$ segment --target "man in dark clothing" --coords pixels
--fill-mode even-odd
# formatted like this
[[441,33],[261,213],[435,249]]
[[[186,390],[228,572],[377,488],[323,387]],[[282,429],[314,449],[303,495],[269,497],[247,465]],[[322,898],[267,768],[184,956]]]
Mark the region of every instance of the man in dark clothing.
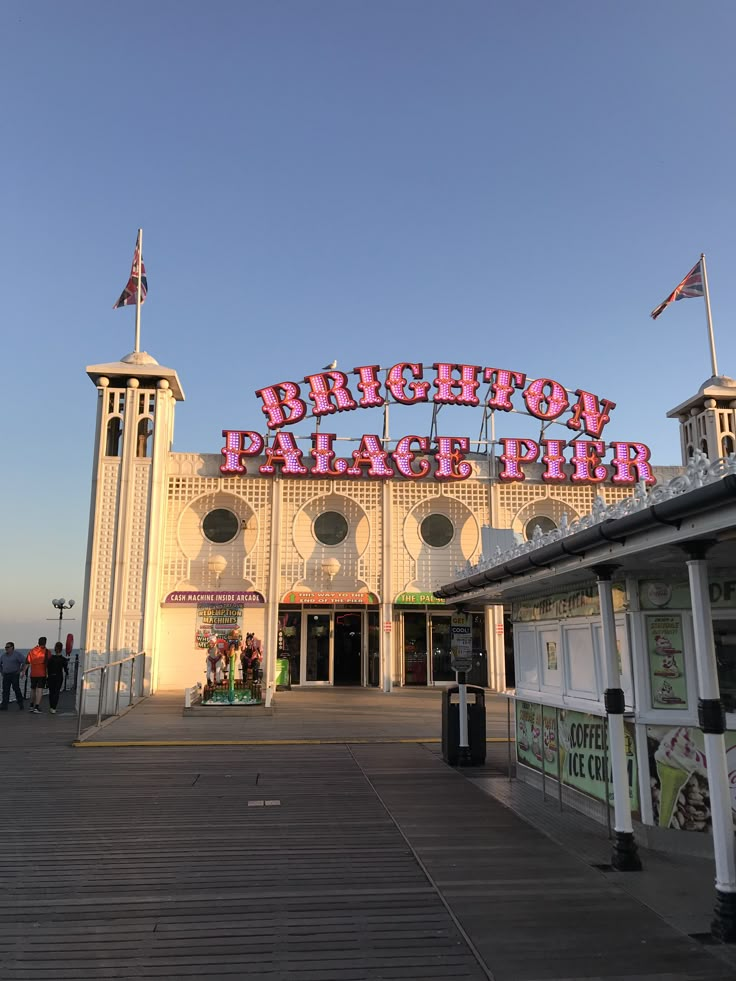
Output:
[[25,663],[25,657],[16,651],[14,643],[7,642],[4,651],[0,657],[0,671],[2,675],[2,701],[0,705],[0,710],[7,711],[9,703],[11,686],[14,691],[19,709],[23,711],[24,701],[19,682],[21,670]]
[[57,642],[55,646],[54,652],[49,658],[47,664],[47,670],[49,694],[49,711],[55,715],[59,699],[59,694],[64,683],[65,676],[68,671],[68,663],[66,658],[62,652],[63,648],[61,642]]

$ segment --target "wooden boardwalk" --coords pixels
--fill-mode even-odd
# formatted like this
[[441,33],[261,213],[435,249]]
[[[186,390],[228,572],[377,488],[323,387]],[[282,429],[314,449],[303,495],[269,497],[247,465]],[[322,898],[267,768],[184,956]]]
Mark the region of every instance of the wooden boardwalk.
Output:
[[521,819],[442,761],[435,746],[408,743],[72,748],[73,716],[27,717],[4,712],[0,719],[0,754],[5,776],[0,804],[5,821],[0,929],[0,981],[63,981],[67,979],[263,979],[269,981],[392,981],[431,979],[521,981],[603,978],[642,981],[733,979],[733,967],[665,922],[619,887],[616,876],[604,875]]

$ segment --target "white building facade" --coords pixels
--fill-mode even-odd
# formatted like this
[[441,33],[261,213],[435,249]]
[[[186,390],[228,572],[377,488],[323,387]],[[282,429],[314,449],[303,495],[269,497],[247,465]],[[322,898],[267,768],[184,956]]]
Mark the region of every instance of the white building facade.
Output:
[[[529,537],[589,513],[597,496],[609,505],[630,495],[633,483],[672,477],[674,468],[652,471],[644,444],[601,441],[612,403],[577,389],[573,394],[549,378],[528,382],[522,373],[463,365],[398,364],[387,370],[370,366],[353,370],[357,383],[335,370],[307,376],[303,401],[286,381],[258,392],[271,433],[226,431],[221,453],[176,453],[171,449],[176,403],[185,399],[177,374],[141,351],[116,362],[87,367],[98,398],[82,644],[89,661],[145,650],[148,690],[182,689],[202,679],[208,637],[232,627],[258,635],[265,645],[266,685],[342,686],[442,685],[455,682],[450,653],[450,611],[432,592],[500,542]],[[335,412],[413,401],[479,406],[486,414],[510,410],[514,396],[544,424],[566,418],[571,439],[478,440],[475,454],[467,437],[362,437],[348,461],[337,460],[330,435],[319,428]],[[490,604],[472,610],[473,683],[503,690],[510,678],[502,607]],[[316,428],[309,449],[300,449],[288,429],[308,393]],[[489,385],[483,400],[477,396],[481,381]]]

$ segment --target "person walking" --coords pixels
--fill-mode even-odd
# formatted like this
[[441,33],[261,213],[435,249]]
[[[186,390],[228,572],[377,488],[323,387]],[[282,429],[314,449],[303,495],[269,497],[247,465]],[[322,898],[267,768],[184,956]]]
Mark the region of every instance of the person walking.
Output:
[[40,703],[43,696],[43,692],[47,685],[47,666],[51,655],[46,645],[47,637],[41,636],[37,645],[29,651],[26,661],[26,669],[30,670],[31,686],[31,714],[41,714]]
[[20,674],[25,662],[25,657],[15,650],[14,642],[7,642],[4,651],[0,657],[0,672],[2,676],[2,700],[0,704],[0,710],[4,711],[8,710],[11,687],[15,694],[19,710],[24,710],[24,700],[20,685]]
[[66,676],[68,673],[68,663],[66,658],[63,653],[63,648],[61,642],[57,642],[54,649],[54,653],[49,657],[47,665],[47,672],[48,680],[50,713],[56,714],[60,692],[64,684]]

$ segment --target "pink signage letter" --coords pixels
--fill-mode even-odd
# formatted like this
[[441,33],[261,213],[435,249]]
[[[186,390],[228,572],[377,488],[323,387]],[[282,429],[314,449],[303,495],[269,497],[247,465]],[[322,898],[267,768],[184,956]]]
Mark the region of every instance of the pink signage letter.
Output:
[[605,442],[600,441],[579,439],[572,441],[573,450],[572,463],[575,468],[571,478],[574,483],[598,483],[606,479],[607,473],[607,467],[600,462],[606,450]]
[[309,399],[314,403],[312,415],[316,417],[355,409],[357,405],[347,387],[347,377],[343,372],[335,370],[317,374],[305,376],[304,381],[310,384]]
[[566,476],[563,469],[564,460],[563,451],[567,441],[556,439],[543,439],[539,441],[545,451],[542,457],[542,461],[547,464],[547,468],[542,475],[542,480],[546,482],[562,482],[566,480]]
[[429,439],[425,437],[420,437],[413,435],[408,435],[399,440],[394,451],[391,455],[396,464],[398,471],[404,476],[410,479],[419,479],[425,477],[431,468],[428,460],[424,459],[420,461],[418,470],[412,469],[412,463],[417,455],[411,449],[412,443],[416,443],[421,453],[425,454],[429,452]]
[[[315,465],[310,470],[311,474],[318,476],[338,476],[342,471],[332,470],[331,463],[336,455],[332,447],[336,434],[318,432],[312,433],[312,446],[311,455],[315,461]],[[340,461],[344,464],[346,461]]]
[[357,385],[358,390],[362,392],[363,396],[358,403],[361,408],[379,407],[383,405],[385,400],[380,394],[381,383],[377,376],[380,366],[378,365],[355,367],[353,373],[359,375],[359,381]]
[[530,439],[502,438],[501,442],[503,449],[500,459],[504,462],[504,468],[498,477],[504,481],[525,481],[525,475],[519,464],[535,462],[539,455],[539,445],[534,441]]
[[369,468],[367,472],[368,476],[386,478],[393,476],[395,472],[388,464],[388,453],[384,450],[380,439],[377,435],[365,434],[362,438],[359,448],[352,453],[354,464],[345,470],[346,476],[358,477],[362,475],[362,467],[368,464]]
[[[266,415],[269,428],[275,429],[287,424],[295,424],[305,417],[307,408],[305,402],[299,398],[300,388],[296,383],[287,381],[256,391],[256,396],[260,397],[264,403],[261,411]],[[284,411],[285,408],[289,410],[288,416]]]
[[[541,378],[533,381],[523,394],[529,412],[536,417],[543,420],[555,419],[568,408],[569,402],[564,387],[554,380],[546,378]],[[547,408],[542,408],[543,404]]]
[[[437,393],[433,398],[434,402],[440,404],[454,404],[472,406],[476,406],[480,403],[475,393],[480,384],[477,377],[481,369],[480,366],[462,364],[458,365],[447,363],[435,363],[433,366],[436,371],[436,378],[433,384],[437,389]],[[453,373],[456,369],[460,371],[461,376],[460,380],[453,378]],[[459,394],[455,395],[452,389],[459,389]]]
[[565,424],[572,430],[579,431],[581,427],[581,418],[583,431],[593,437],[600,437],[603,429],[610,420],[610,412],[616,407],[616,403],[603,399],[599,400],[594,394],[578,389],[575,393],[578,397],[578,402],[571,407],[572,418]]
[[408,381],[408,387],[414,394],[410,397],[406,395],[405,390],[407,383],[404,377],[404,370],[409,368],[414,379],[419,379],[423,377],[422,365],[415,363],[398,363],[390,369],[387,376],[386,385],[395,401],[404,404],[412,404],[428,401],[428,391],[431,386],[429,382],[421,381]]
[[241,474],[246,472],[246,468],[243,462],[243,458],[249,456],[256,456],[262,451],[264,444],[263,438],[259,433],[251,431],[221,431],[226,441],[225,446],[220,450],[226,460],[219,468],[224,475],[235,474]]
[[472,465],[463,458],[469,451],[470,440],[466,437],[450,437],[436,436],[437,447],[436,456],[437,466],[434,476],[437,481],[450,480],[464,480],[472,475]]
[[303,452],[298,448],[293,433],[280,431],[274,435],[273,445],[265,448],[266,460],[259,468],[259,473],[272,476],[275,472],[274,462],[281,463],[281,473],[285,475],[302,476],[307,474],[309,470],[301,464]]
[[510,397],[513,391],[524,386],[527,374],[498,368],[484,368],[483,382],[489,382],[493,393],[487,404],[490,408],[511,411],[513,407]]
[[656,479],[648,462],[650,458],[650,450],[645,444],[636,442],[610,442],[610,446],[614,452],[612,463],[615,472],[612,478],[613,484],[633,484],[642,479],[647,484],[652,485],[656,483]]

